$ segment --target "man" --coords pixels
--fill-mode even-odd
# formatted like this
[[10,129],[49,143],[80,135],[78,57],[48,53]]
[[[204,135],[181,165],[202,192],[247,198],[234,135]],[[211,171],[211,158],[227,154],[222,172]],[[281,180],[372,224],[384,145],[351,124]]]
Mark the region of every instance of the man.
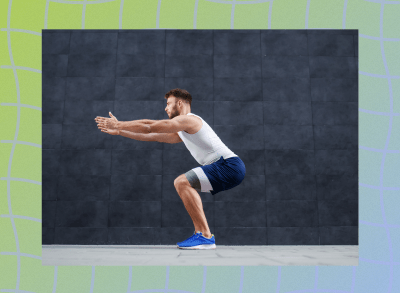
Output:
[[199,116],[191,113],[191,105],[192,97],[187,91],[178,88],[170,91],[166,94],[167,104],[166,111],[170,119],[162,120],[139,120],[123,122],[116,119],[110,111],[110,118],[96,116],[95,120],[98,124],[98,128],[103,132],[113,135],[118,135],[142,141],[155,141],[169,143],[178,143],[183,141],[192,155],[201,166],[193,169],[177,177],[173,183],[194,224],[195,230],[194,234],[185,241],[177,243],[178,247],[182,249],[216,249],[215,238],[210,231],[203,209],[201,198],[198,191],[214,194],[234,187],[240,184],[244,178],[246,171],[245,166],[241,159],[228,148],[219,138],[209,125]]

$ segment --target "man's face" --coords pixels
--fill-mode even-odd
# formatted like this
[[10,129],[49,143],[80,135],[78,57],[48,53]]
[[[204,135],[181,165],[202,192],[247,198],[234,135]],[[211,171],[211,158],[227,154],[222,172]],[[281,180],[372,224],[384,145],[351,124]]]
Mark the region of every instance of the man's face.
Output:
[[179,100],[172,96],[170,96],[167,100],[167,106],[165,110],[167,113],[170,119],[172,119],[175,117],[180,115],[176,102]]

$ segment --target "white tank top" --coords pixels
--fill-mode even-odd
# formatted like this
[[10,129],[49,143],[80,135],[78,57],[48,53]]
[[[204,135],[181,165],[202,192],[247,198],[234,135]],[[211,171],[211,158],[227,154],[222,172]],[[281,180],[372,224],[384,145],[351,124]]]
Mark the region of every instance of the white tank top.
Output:
[[192,113],[188,113],[187,115],[192,115],[200,118],[203,124],[201,129],[194,134],[190,134],[184,131],[179,131],[178,134],[191,154],[200,165],[208,165],[220,159],[221,155],[225,159],[232,157],[237,157],[237,155],[230,150],[221,140],[209,125],[199,116]]

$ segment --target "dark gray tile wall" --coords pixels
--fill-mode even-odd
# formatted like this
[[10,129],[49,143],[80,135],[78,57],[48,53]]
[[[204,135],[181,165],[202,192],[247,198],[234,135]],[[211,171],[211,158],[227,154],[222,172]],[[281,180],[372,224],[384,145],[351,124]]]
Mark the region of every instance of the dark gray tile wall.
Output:
[[358,245],[358,30],[76,30],[43,30],[42,85],[43,109],[42,118],[43,244],[175,244],[193,234],[193,224],[173,184],[175,178],[198,165],[183,144],[170,144],[137,141],[122,137],[108,135],[99,131],[93,118],[108,115],[109,110],[120,120],[167,119],[165,93],[176,87],[188,90],[193,97],[192,112],[201,116],[214,130],[226,145],[242,159],[246,166],[246,176],[240,186],[213,196],[209,193],[200,193],[208,223],[219,245]]

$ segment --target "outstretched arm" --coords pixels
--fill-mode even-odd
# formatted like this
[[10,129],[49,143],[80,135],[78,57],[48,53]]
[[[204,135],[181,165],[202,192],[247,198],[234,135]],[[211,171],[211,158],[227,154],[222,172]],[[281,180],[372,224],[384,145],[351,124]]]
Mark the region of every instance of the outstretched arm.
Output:
[[122,130],[126,130],[131,132],[142,133],[176,133],[185,130],[193,126],[193,122],[190,118],[183,116],[178,116],[172,119],[156,120],[144,120],[124,121],[118,121],[116,127],[117,129]]
[[124,130],[137,133],[150,133],[150,126],[151,124],[146,123],[141,120],[136,120],[132,121],[118,121],[116,124],[116,129],[120,130]]
[[111,118],[100,117],[96,117],[96,122],[102,127],[110,129],[125,130],[132,132],[141,133],[175,133],[189,129],[193,127],[194,121],[185,115],[180,115],[172,119],[156,120],[150,120],[146,119],[144,123],[143,120],[125,121],[119,121],[109,112]]
[[155,137],[150,134],[140,133],[131,132],[126,130],[119,130],[118,133],[118,135],[132,139],[140,141],[155,141]]
[[125,137],[136,140],[143,141],[153,141],[172,144],[182,142],[182,141],[177,133],[150,133],[146,134],[130,132],[125,130],[120,130],[118,135]]
[[[182,142],[181,138],[179,137],[178,133],[143,133],[133,132],[125,130],[120,130],[116,128],[112,129],[104,127],[104,119],[95,118],[99,121],[98,128],[103,132],[113,135],[118,135],[137,140],[142,141],[153,141],[169,143],[177,143]],[[149,120],[145,120],[145,124],[152,125],[156,125],[157,121]],[[110,112],[111,119],[114,120],[113,123],[119,122]]]
[[150,133],[150,126],[156,122],[157,120],[153,121],[153,120],[146,119],[142,120],[126,121],[118,121],[115,116],[114,117],[110,111],[109,114],[111,118],[102,117],[96,116],[95,120],[98,124],[98,126],[106,129],[119,130],[126,130],[131,132],[140,133],[146,133],[144,134]]

